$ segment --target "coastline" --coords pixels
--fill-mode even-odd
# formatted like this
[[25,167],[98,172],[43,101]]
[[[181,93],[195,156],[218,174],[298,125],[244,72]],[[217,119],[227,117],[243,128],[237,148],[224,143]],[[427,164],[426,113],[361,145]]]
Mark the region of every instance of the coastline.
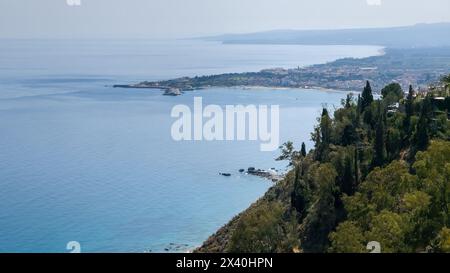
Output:
[[238,89],[249,90],[281,90],[279,91],[286,90],[300,90],[298,91],[307,90],[313,90],[327,92],[346,92],[359,93],[362,91],[350,90],[334,89],[323,87],[318,86],[298,87],[279,87],[273,86],[275,87],[265,86],[242,86],[228,87],[224,86],[221,88],[229,88],[234,89],[234,88]]
[[233,217],[226,223],[211,235],[199,246],[194,249],[192,253],[222,253],[226,252],[227,247],[234,230],[237,228],[241,219],[252,213],[260,207],[265,204],[273,202],[288,202],[290,195],[286,193],[291,192],[293,185],[289,184],[290,179],[293,174],[292,169],[283,175],[283,178],[267,190],[265,194],[247,208]]
[[399,83],[405,91],[412,85],[419,90],[426,89],[431,84],[436,82],[450,70],[450,48],[408,48],[404,49],[390,48],[379,48],[378,54],[362,58],[344,58],[326,63],[294,68],[270,68],[261,70],[257,72],[230,73],[190,77],[184,77],[160,81],[145,81],[138,83],[126,85],[114,85],[114,87],[127,88],[137,88],[160,89],[171,95],[180,95],[185,92],[214,87],[254,89],[265,88],[280,89],[312,89],[330,91],[337,91],[356,92],[368,79],[377,94],[383,87],[393,82]]
[[[214,252],[223,252],[229,240],[233,230],[235,229],[242,217],[246,215],[254,209],[258,208],[260,204],[267,201],[268,193],[277,189],[279,184],[284,183],[287,176],[291,171],[290,169],[285,173],[272,173],[259,169],[252,172],[245,172],[246,175],[255,176],[263,180],[268,180],[274,183],[264,194],[242,211],[230,219],[217,230],[206,238],[204,241],[197,245],[192,245],[186,248],[166,248],[166,253],[169,252],[175,251],[175,253],[191,253]],[[177,244],[171,243],[172,246]]]
[[[419,51],[419,59],[424,65],[425,70],[435,72],[434,76],[427,82],[421,78],[423,71],[409,69],[417,62],[416,50],[406,50],[406,58],[403,50],[393,50],[386,48],[380,48],[377,55],[358,59],[352,58],[346,58],[337,60],[330,63],[314,65],[303,68],[292,69],[276,68],[263,70],[259,72],[237,73],[223,74],[191,78],[187,77],[170,80],[153,82],[143,82],[125,87],[130,88],[141,88],[158,89],[166,92],[171,89],[176,89],[186,92],[202,89],[221,88],[240,89],[254,91],[271,89],[276,90],[314,90],[326,92],[349,92],[360,93],[359,89],[368,78],[378,92],[382,86],[392,82],[410,82],[412,77],[414,86],[423,86],[439,78],[439,72],[434,71],[433,55],[422,61],[424,51]],[[201,245],[195,248],[192,252],[224,252],[231,236],[242,218],[249,214],[263,203],[272,202],[277,194],[288,191],[280,190],[289,186],[286,178],[281,180],[272,187],[257,201],[232,218],[214,233],[207,238]],[[408,72],[398,77],[392,77],[399,68]],[[318,84],[314,82],[303,81],[303,74],[308,79],[319,79]],[[449,69],[450,65],[444,65],[441,70]],[[392,64],[400,60],[400,67]],[[302,79],[296,82],[295,79]],[[345,86],[348,88],[338,88]]]
[[167,88],[147,87],[142,87],[130,85],[131,86],[122,86],[114,85],[114,88],[139,89],[149,89],[156,90],[162,92],[162,95],[171,96],[178,96],[184,93],[189,92],[194,92],[198,90],[210,90],[215,88],[234,89],[238,89],[257,92],[259,90],[275,90],[279,91],[290,90],[296,90],[300,91],[307,90],[313,90],[321,92],[339,93],[344,92],[357,94],[362,92],[359,90],[353,90],[335,89],[324,87],[318,86],[296,87],[290,87],[268,86],[259,85],[249,86],[214,86],[206,87],[199,89],[192,90],[186,91],[180,91],[180,93],[170,93]]

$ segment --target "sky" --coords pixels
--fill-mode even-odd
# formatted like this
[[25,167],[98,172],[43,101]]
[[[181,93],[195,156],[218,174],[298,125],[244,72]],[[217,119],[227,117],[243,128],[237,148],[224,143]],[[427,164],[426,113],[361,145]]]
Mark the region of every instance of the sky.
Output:
[[401,26],[419,23],[450,22],[450,0],[444,0],[0,0],[0,38],[135,38],[152,39],[196,37],[229,33],[243,33],[282,29],[326,29]]

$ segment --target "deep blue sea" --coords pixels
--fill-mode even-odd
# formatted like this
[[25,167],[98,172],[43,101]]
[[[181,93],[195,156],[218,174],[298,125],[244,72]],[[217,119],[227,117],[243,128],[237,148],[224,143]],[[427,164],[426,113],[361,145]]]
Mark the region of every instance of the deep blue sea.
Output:
[[[202,96],[204,104],[276,104],[280,105],[281,141],[292,140],[298,146],[304,140],[311,149],[310,134],[322,106],[337,107],[346,94],[342,92],[311,90],[216,88],[186,93],[178,97],[163,97],[161,91],[137,89],[113,89],[111,85],[186,76],[205,75],[228,72],[258,71],[265,68],[302,66],[330,61],[344,57],[362,57],[379,54],[380,47],[352,46],[244,45],[223,45],[218,43],[198,41],[96,40],[0,40],[0,252],[68,252],[65,245],[70,241],[79,241],[82,252],[144,252],[187,251],[199,245],[221,226],[264,194],[272,182],[238,173],[239,169],[248,167],[285,169],[286,162],[273,161],[279,152],[260,152],[258,141],[209,142],[205,141],[177,142],[171,139],[170,129],[174,119],[169,115],[173,106],[180,103],[192,105],[194,96]],[[219,176],[218,172],[230,172],[232,177]]]

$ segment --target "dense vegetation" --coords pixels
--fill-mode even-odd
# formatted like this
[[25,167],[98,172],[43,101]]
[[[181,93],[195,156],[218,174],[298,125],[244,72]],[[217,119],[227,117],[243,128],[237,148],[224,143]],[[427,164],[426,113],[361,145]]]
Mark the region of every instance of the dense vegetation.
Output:
[[391,84],[383,88],[381,99],[374,99],[369,81],[359,97],[348,96],[342,103],[342,107],[331,115],[325,107],[312,136],[315,146],[308,154],[303,143],[301,151],[296,151],[292,143],[283,144],[280,160],[289,160],[292,170],[283,181],[276,185],[257,203],[233,221],[227,228],[226,235],[222,234],[221,247],[211,241],[198,251],[261,252],[368,252],[366,246],[369,241],[380,242],[382,252],[450,252],[450,113],[449,77],[445,77],[442,83],[425,93],[417,94],[411,86],[406,97],[398,84]]

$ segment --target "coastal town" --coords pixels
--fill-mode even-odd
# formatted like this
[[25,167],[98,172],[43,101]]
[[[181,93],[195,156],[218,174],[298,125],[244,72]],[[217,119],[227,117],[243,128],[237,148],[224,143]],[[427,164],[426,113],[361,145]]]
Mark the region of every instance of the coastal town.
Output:
[[417,91],[428,89],[429,85],[436,82],[450,70],[450,51],[445,48],[424,50],[420,49],[386,49],[382,55],[359,59],[347,58],[324,64],[286,69],[287,68],[274,68],[262,70],[258,72],[235,73],[190,77],[185,77],[163,81],[145,81],[140,83],[128,85],[117,85],[113,87],[132,88],[147,88],[164,90],[164,95],[177,96],[184,92],[214,87],[253,87],[284,88],[327,89],[347,91],[357,91],[364,85],[366,80],[370,81],[375,92],[379,93],[382,87],[392,82],[399,83],[405,91],[412,84]]

